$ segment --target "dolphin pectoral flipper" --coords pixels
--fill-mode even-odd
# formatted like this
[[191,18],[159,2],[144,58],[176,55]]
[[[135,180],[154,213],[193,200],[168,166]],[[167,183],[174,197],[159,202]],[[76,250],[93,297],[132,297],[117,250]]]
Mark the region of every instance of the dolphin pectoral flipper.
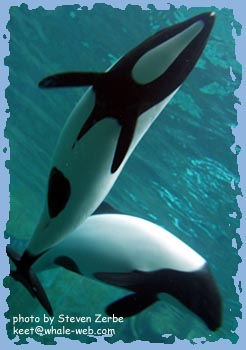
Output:
[[8,256],[16,266],[16,269],[10,271],[10,276],[21,283],[22,283],[32,296],[37,298],[49,315],[53,316],[53,311],[49,301],[45,292],[37,276],[34,272],[29,263],[25,258],[25,253],[21,258],[8,244],[6,251]]
[[65,72],[49,76],[45,78],[39,82],[39,87],[42,88],[68,87],[85,86],[94,85],[98,79],[99,79],[107,73],[90,72]]
[[72,258],[65,256],[60,256],[56,258],[54,262],[56,265],[64,268],[68,270],[76,273],[82,275],[82,274],[79,269],[75,262],[74,262]]
[[109,305],[106,309],[106,313],[110,316],[114,315],[118,317],[128,317],[133,316],[137,314],[145,309],[157,301],[157,298],[153,295],[147,295],[138,293],[134,293],[126,296],[116,301]]

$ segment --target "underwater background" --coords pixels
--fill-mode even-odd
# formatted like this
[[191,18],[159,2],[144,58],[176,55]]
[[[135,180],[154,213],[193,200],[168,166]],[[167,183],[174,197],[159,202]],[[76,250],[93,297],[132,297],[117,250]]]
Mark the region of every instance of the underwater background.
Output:
[[[240,194],[236,154],[238,150],[231,151],[235,141],[231,128],[237,125],[237,117],[234,104],[238,102],[234,94],[241,82],[241,68],[235,58],[235,44],[232,34],[232,27],[240,34],[241,27],[234,19],[232,11],[227,9],[172,7],[167,11],[156,10],[152,5],[147,12],[136,6],[129,6],[124,10],[119,10],[103,4],[98,4],[91,10],[77,6],[62,6],[50,11],[40,8],[31,11],[24,4],[19,7],[11,7],[8,28],[10,35],[10,56],[4,61],[9,68],[10,85],[6,91],[10,114],[5,132],[10,144],[10,160],[7,165],[10,172],[10,215],[5,234],[11,237],[11,243],[17,251],[22,252],[31,236],[40,215],[45,198],[47,182],[52,154],[60,132],[71,110],[86,89],[82,88],[40,90],[37,83],[44,77],[57,72],[70,71],[104,71],[123,55],[157,30],[181,21],[205,11],[216,11],[217,19],[206,48],[193,71],[137,147],[107,198],[108,202],[122,212],[144,218],[162,226],[188,244],[207,260],[221,292],[223,303],[223,326],[213,334],[196,316],[168,295],[165,302],[158,302],[138,315],[125,320],[123,324],[108,324],[109,328],[115,328],[117,334],[105,340],[111,343],[118,341],[131,342],[135,340],[145,340],[155,343],[173,343],[175,338],[192,340],[198,338],[213,342],[222,338],[230,340],[233,344],[237,342],[237,318],[241,316],[239,299],[233,278],[236,274],[240,258],[237,251],[242,242],[236,232],[241,215],[235,197]],[[55,311],[55,315],[88,316],[103,312],[107,305],[126,293],[122,290],[88,279],[60,269],[43,273],[40,278]],[[14,339],[12,317],[18,315],[43,317],[44,310],[21,285],[6,277],[5,286],[10,289],[7,331],[10,339]],[[44,344],[55,344],[55,335],[41,337],[31,336],[37,341]],[[91,343],[95,338],[73,334],[69,339],[77,339],[84,343]],[[18,344],[25,344],[30,336],[21,335]],[[22,327],[30,328],[30,324],[23,323]]]

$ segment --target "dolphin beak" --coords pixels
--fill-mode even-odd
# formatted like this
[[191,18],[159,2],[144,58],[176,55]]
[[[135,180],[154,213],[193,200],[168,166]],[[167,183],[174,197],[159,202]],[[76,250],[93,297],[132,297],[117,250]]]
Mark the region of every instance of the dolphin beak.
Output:
[[204,13],[193,18],[198,20],[201,19],[204,23],[204,34],[208,37],[214,24],[215,20],[216,17],[215,12],[206,12],[208,13]]
[[135,52],[139,55],[139,59],[136,58],[135,64],[132,70],[132,77],[136,83],[141,85],[150,84],[159,84],[166,89],[164,96],[168,96],[180,86],[194,67],[198,59],[203,51],[215,21],[215,12],[211,12],[198,15],[183,22],[161,30],[144,42]]
[[[183,82],[194,67],[197,61],[201,55],[205,47],[214,24],[215,20],[215,12],[209,12],[197,16],[187,21],[180,25],[180,36],[184,38],[184,42],[186,45],[182,52],[178,55],[176,60],[173,66],[173,69],[178,69],[180,77],[178,83],[180,84]],[[191,41],[189,41],[189,32],[191,36]],[[186,36],[183,34],[186,33]]]

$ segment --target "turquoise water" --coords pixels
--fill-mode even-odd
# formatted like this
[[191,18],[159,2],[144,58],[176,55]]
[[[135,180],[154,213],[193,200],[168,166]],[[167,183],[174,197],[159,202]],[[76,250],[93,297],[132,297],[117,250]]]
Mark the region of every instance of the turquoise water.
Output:
[[[116,335],[107,340],[112,343],[121,340],[128,342],[136,340],[171,343],[177,338],[190,340],[202,337],[208,341],[216,341],[221,338],[229,339],[234,344],[237,340],[237,317],[241,317],[239,300],[233,280],[240,260],[236,251],[241,242],[236,230],[239,226],[240,212],[235,198],[240,192],[237,185],[239,181],[236,156],[230,149],[235,142],[231,128],[237,124],[234,105],[237,101],[234,92],[241,82],[241,68],[235,59],[235,44],[232,35],[232,25],[240,32],[240,25],[234,21],[232,10],[213,10],[217,13],[217,21],[207,46],[197,65],[180,90],[146,135],[131,157],[122,174],[107,198],[109,202],[123,212],[150,220],[164,227],[190,245],[208,261],[220,289],[224,308],[223,325],[220,330],[214,333],[209,332],[202,322],[169,296],[166,302],[160,302],[138,315],[116,325]],[[129,6],[123,11],[104,5],[97,5],[91,10],[83,9],[79,12],[76,6],[62,6],[51,12],[40,8],[30,11],[26,5],[11,8],[8,29],[11,35],[10,54],[5,63],[10,67],[10,85],[6,93],[10,111],[6,132],[10,142],[11,158],[8,164],[10,171],[10,217],[6,231],[12,238],[13,245],[21,252],[32,234],[42,209],[52,153],[60,132],[69,113],[85,89],[73,89],[42,91],[36,85],[44,77],[53,73],[72,70],[90,71],[104,71],[125,53],[159,29],[211,9],[198,8],[188,9],[171,7],[169,11],[157,11],[152,6],[148,12],[137,6]],[[103,311],[106,305],[125,293],[120,290],[59,269],[42,274],[41,279],[57,315],[64,313],[71,315],[91,315]],[[8,336],[13,339],[12,317],[19,314],[42,316],[43,310],[20,285],[6,277],[5,285],[10,288]],[[35,340],[47,344],[55,344],[54,336],[44,337],[32,336]],[[93,338],[73,335],[69,338],[89,343]],[[18,344],[24,344],[28,336],[22,335]],[[173,334],[163,339],[161,334]]]

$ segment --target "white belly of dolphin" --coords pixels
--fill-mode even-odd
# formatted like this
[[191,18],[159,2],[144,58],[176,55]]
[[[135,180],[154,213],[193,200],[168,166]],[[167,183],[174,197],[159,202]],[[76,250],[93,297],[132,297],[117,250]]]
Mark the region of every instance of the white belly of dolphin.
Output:
[[148,221],[131,216],[118,214],[106,214],[102,215],[96,215],[89,218],[63,241],[43,255],[34,265],[34,269],[39,271],[55,267],[54,261],[59,257],[67,257],[73,260],[82,274],[92,277],[94,273],[103,272],[131,272],[136,270],[147,272],[167,268],[186,272],[195,271],[202,267],[205,263],[204,259],[187,245],[176,237],[164,229]]
[[[111,166],[120,131],[120,126],[114,118],[107,118],[98,123],[78,142],[74,148],[72,146],[78,132],[78,125],[82,125],[87,118],[93,106],[94,93],[90,88],[83,99],[79,103],[71,115],[66,124],[59,140],[52,162],[52,166],[58,168],[69,182],[71,190],[70,196],[63,210],[54,218],[50,218],[49,214],[47,200],[38,225],[29,245],[28,250],[31,254],[35,255],[47,249],[55,243],[63,238],[65,234],[72,231],[92,213],[103,200],[113,185],[119,174],[122,167],[112,175],[111,170]],[[83,114],[84,110],[88,113]]]

